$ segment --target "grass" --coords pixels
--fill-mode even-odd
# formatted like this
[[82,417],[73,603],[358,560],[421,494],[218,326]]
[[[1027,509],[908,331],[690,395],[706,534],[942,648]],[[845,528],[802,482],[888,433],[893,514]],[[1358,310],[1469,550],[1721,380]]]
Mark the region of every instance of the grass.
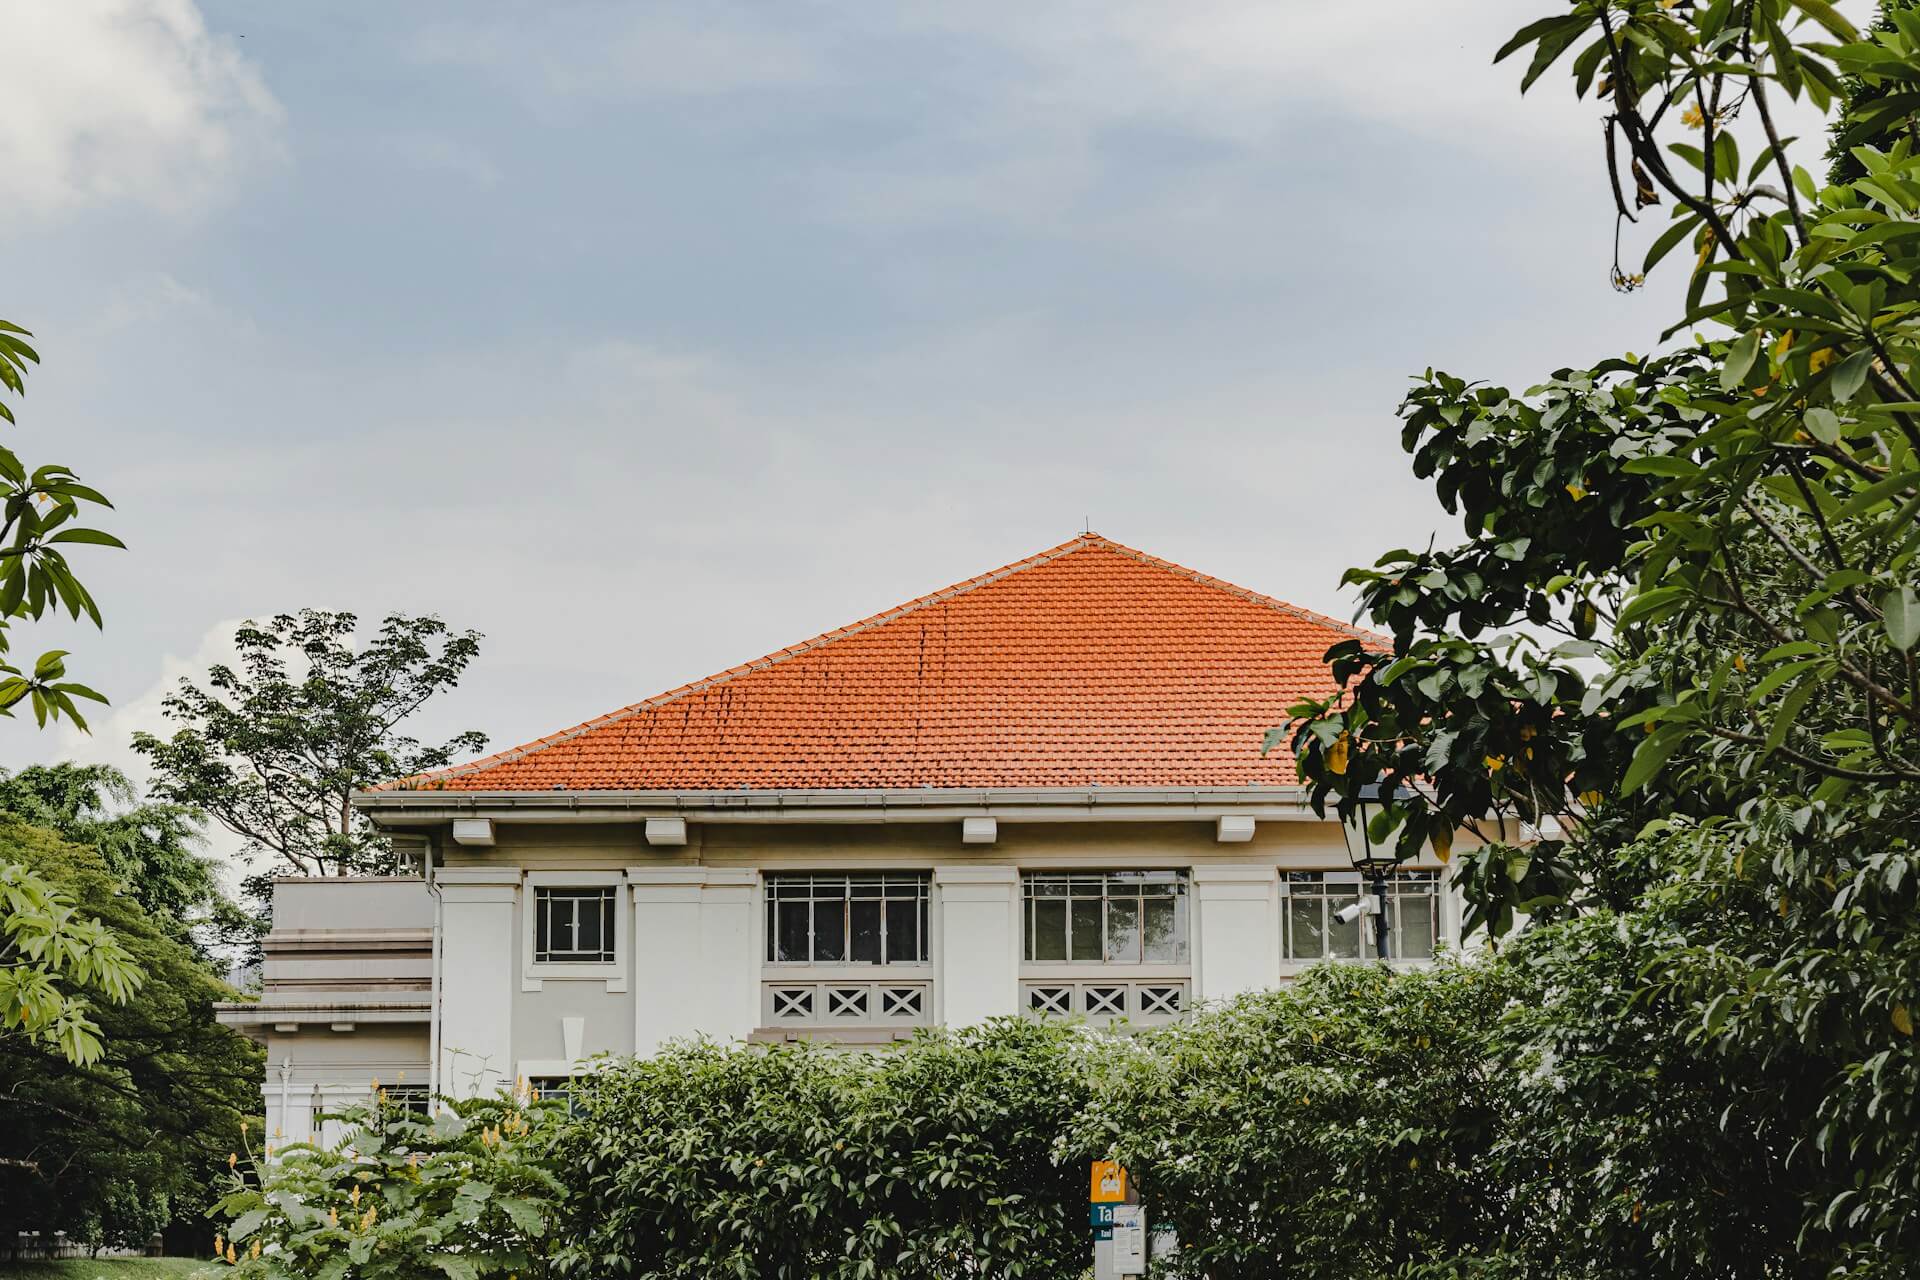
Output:
[[0,1280],[186,1280],[196,1272],[211,1265],[209,1261],[192,1258],[168,1257],[104,1258],[96,1260],[80,1258],[12,1262],[0,1262]]

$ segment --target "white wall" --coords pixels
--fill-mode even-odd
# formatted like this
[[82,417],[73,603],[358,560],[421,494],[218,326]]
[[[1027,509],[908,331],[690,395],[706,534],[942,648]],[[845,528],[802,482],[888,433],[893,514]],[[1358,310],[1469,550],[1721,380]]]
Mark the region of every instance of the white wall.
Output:
[[939,916],[934,932],[937,949],[936,992],[941,1021],[955,1027],[1017,1012],[1020,935],[1019,873],[1016,867],[1001,865],[941,865],[933,873]]
[[518,985],[515,906],[521,874],[518,867],[445,869],[440,875],[444,917],[441,980],[441,1043],[440,1091],[456,1097],[487,1093],[515,1078],[511,1019]]
[[722,1040],[745,1039],[759,1022],[760,953],[754,915],[756,873],[746,869],[694,867],[628,868],[633,904],[634,981],[634,1045],[639,1054],[653,1053],[667,1041],[704,1034]]
[[1273,865],[1224,864],[1194,866],[1192,874],[1195,997],[1206,1002],[1276,986],[1279,980],[1279,873]]

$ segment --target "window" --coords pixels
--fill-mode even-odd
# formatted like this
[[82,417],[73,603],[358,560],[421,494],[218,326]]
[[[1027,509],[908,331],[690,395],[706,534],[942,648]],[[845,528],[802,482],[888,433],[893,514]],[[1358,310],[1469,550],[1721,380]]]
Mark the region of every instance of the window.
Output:
[[581,1114],[583,1106],[581,1098],[572,1078],[567,1076],[536,1076],[528,1081],[532,1100],[558,1102],[564,1104],[568,1115],[575,1116]]
[[535,925],[534,958],[535,963],[611,963],[615,961],[615,889],[610,887],[580,888],[535,888]]
[[1024,922],[1024,960],[1036,963],[1185,964],[1189,957],[1186,872],[1178,871],[1119,871],[1100,873],[1031,873],[1023,876]]
[[425,1085],[387,1085],[377,1091],[376,1097],[384,1106],[395,1107],[425,1117],[431,1114],[431,1100]]
[[766,882],[768,962],[806,964],[920,964],[928,960],[928,875],[885,873],[881,874],[807,874],[770,876]]
[[[1375,926],[1370,916],[1342,924],[1335,914],[1356,902],[1365,888],[1358,872],[1296,872],[1285,875],[1289,895],[1286,904],[1286,959],[1301,960],[1373,958]],[[1388,877],[1387,910],[1391,959],[1431,959],[1439,932],[1439,873],[1429,870],[1401,870]]]

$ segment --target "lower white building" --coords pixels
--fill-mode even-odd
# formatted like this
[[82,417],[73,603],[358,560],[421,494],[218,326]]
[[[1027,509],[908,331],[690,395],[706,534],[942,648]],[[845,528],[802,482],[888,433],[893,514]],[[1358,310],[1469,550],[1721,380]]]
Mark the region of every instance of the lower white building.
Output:
[[[1182,1016],[1197,1004],[1277,985],[1313,962],[1372,956],[1371,926],[1337,917],[1362,891],[1338,826],[1311,815],[1285,749],[1263,755],[1262,739],[1296,701],[1332,688],[1322,654],[1354,629],[1092,535],[523,747],[357,796],[361,811],[419,857],[421,878],[280,880],[260,1002],[225,1006],[220,1016],[266,1042],[268,1130],[306,1139],[316,1113],[383,1087],[464,1095],[521,1079],[556,1089],[598,1054],[647,1053],[680,1038],[882,1044],[924,1027],[1012,1015],[1150,1024]],[[1435,864],[1409,863],[1391,881],[1389,959],[1417,963],[1458,933],[1457,912]]]

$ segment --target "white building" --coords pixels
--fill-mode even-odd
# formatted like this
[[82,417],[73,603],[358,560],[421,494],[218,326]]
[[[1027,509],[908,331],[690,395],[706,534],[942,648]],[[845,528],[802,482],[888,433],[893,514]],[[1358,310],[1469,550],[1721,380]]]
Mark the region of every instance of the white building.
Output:
[[[520,1078],[555,1084],[597,1053],[647,1053],[678,1037],[883,1043],[923,1026],[1012,1015],[1162,1022],[1202,1002],[1275,985],[1316,960],[1371,954],[1370,930],[1335,918],[1360,890],[1337,825],[1311,815],[1285,749],[1262,755],[1262,739],[1296,701],[1332,688],[1321,655],[1353,628],[1091,535],[525,746],[358,796],[361,811],[421,857],[424,879],[280,880],[260,1003],[224,1006],[221,1017],[267,1043],[267,1127],[304,1139],[315,1110],[366,1094],[371,1082],[463,1094]],[[1392,958],[1416,962],[1457,932],[1457,908],[1439,888],[1438,866],[1414,863],[1395,877]]]

